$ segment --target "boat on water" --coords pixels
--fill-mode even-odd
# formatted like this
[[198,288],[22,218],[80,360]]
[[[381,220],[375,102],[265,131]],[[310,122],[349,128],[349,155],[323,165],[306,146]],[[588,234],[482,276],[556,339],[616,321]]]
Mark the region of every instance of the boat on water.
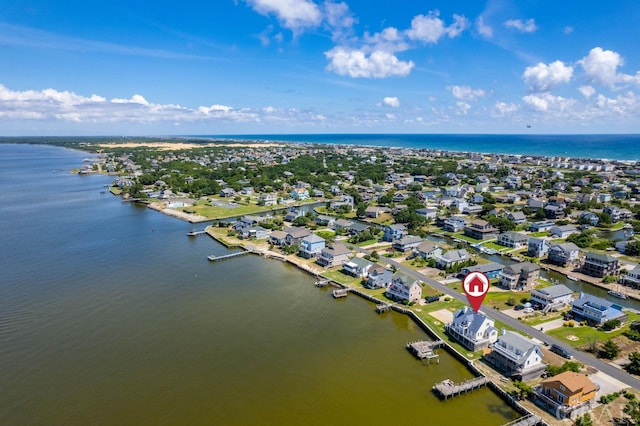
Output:
[[214,255],[208,255],[207,258],[209,261],[213,261],[216,260],[217,257]]
[[625,294],[615,290],[609,290],[608,293],[609,295],[622,299],[627,299],[627,297]]
[[571,275],[567,275],[567,278],[573,281],[577,281],[575,282],[579,281],[579,278],[576,277]]
[[495,250],[490,248],[486,248],[482,247],[481,250],[484,253],[490,255],[496,254],[498,252]]

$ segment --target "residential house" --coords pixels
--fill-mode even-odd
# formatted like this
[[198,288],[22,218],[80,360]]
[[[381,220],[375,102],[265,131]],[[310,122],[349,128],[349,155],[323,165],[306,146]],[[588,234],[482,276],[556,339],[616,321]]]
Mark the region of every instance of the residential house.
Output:
[[366,279],[370,268],[374,265],[374,263],[366,259],[359,257],[354,257],[351,259],[343,263],[343,268],[345,272],[355,277]]
[[453,318],[452,322],[445,325],[445,331],[452,339],[458,342],[470,351],[475,351],[486,348],[497,340],[498,336],[498,330],[496,329],[494,320],[480,312],[476,312],[467,305],[453,313]]
[[606,276],[615,276],[619,274],[619,261],[616,257],[606,254],[591,252],[586,252],[585,258],[581,270],[582,273],[595,277],[602,278]]
[[407,235],[398,240],[393,241],[392,246],[393,249],[398,251],[405,252],[411,251],[419,246],[423,241],[421,237],[412,235]]
[[543,209],[544,207],[544,201],[541,200],[536,198],[530,198],[527,200],[526,207],[527,207],[534,210]]
[[291,208],[286,214],[283,221],[292,222],[299,217],[304,216],[305,212],[302,210],[295,208]]
[[529,238],[527,235],[520,233],[512,231],[508,231],[498,235],[497,243],[504,246],[516,249],[518,249],[526,246]]
[[585,222],[593,226],[597,226],[599,222],[599,216],[596,214],[592,212],[582,212],[580,216],[580,223],[585,223]]
[[277,230],[273,230],[269,236],[269,243],[273,244],[277,246],[284,246],[286,243],[286,239],[287,233],[283,231]]
[[530,224],[528,229],[532,232],[545,232],[550,230],[555,226],[554,222],[550,221],[542,221],[538,222],[534,222]]
[[332,216],[324,215],[317,215],[315,219],[315,223],[319,226],[324,226],[333,227],[335,220],[336,219]]
[[621,214],[619,208],[615,206],[607,206],[603,209],[603,213],[608,214],[610,217],[612,222],[614,223],[618,222],[621,218]]
[[553,237],[565,239],[571,235],[575,233],[581,232],[573,225],[562,225],[560,226],[554,226],[551,230],[549,235]]
[[245,227],[240,230],[238,236],[242,239],[249,239],[253,240],[260,239],[266,239],[269,235],[271,231],[259,226],[254,226],[250,227]]
[[292,199],[299,201],[303,201],[311,197],[310,196],[308,189],[303,187],[296,187],[292,189],[290,194]]
[[419,282],[410,278],[402,272],[396,272],[392,277],[391,283],[384,294],[389,298],[398,301],[405,301],[408,303],[416,302],[421,298],[422,292],[422,288]]
[[444,219],[443,230],[449,232],[460,232],[465,228],[466,224],[466,220],[460,217],[453,216],[455,217],[451,217]]
[[232,188],[224,188],[220,191],[219,195],[222,197],[231,198],[229,197],[234,197],[237,195],[235,190]]
[[365,217],[372,218],[377,218],[382,214],[388,211],[389,211],[389,209],[385,207],[373,206],[368,206],[365,210]]
[[258,199],[258,203],[263,205],[266,206],[273,206],[277,205],[278,196],[274,193],[263,193],[259,195]]
[[505,267],[499,275],[498,285],[503,288],[510,290],[521,290],[535,287],[538,281],[540,270],[540,266],[530,262],[522,262]]
[[545,256],[548,253],[550,246],[549,242],[543,238],[529,238],[528,243],[528,248],[527,255],[531,257],[537,257],[537,258]]
[[627,315],[622,311],[622,307],[607,300],[585,293],[580,293],[579,298],[573,301],[572,306],[571,313],[576,320],[580,321],[585,320],[592,325],[601,325],[610,320],[618,319],[622,321],[626,319]]
[[305,228],[295,227],[287,227],[282,230],[287,234],[285,238],[285,244],[290,245],[295,245],[299,246],[303,238],[308,237],[311,233],[311,231]]
[[545,379],[539,385],[534,388],[534,399],[535,403],[552,414],[558,419],[574,419],[586,413],[594,407],[596,402],[596,395],[600,387],[595,384],[584,374],[571,371],[566,371],[555,376]]
[[377,264],[373,264],[369,269],[365,287],[372,289],[383,288],[387,288],[391,283],[393,271],[382,266]]
[[416,209],[416,214],[424,217],[428,219],[435,219],[437,214],[437,208],[433,207],[434,208],[427,207],[423,208]]
[[469,253],[464,249],[457,250],[450,250],[436,257],[436,264],[439,269],[446,269],[453,266],[471,259]]
[[462,213],[468,215],[477,215],[481,213],[483,209],[484,208],[480,205],[467,205],[462,209]]
[[300,255],[303,257],[308,259],[317,256],[323,248],[325,248],[325,239],[313,233],[301,239],[300,244]]
[[548,259],[551,263],[564,266],[572,263],[578,260],[579,251],[579,247],[572,243],[564,243],[562,244],[558,244],[552,245],[549,249],[548,255]]
[[407,229],[405,225],[401,224],[391,224],[393,225],[388,225],[384,227],[383,241],[390,242],[400,239],[407,233]]
[[493,262],[484,264],[480,264],[472,266],[465,267],[461,269],[460,275],[465,276],[472,272],[481,272],[485,274],[489,279],[493,279],[498,278],[500,273],[503,271],[504,267],[503,265]]
[[436,244],[432,242],[428,241],[422,241],[415,249],[415,253],[419,256],[426,259],[429,258],[435,258],[442,254],[442,249]]
[[473,221],[468,225],[464,227],[464,234],[469,237],[479,240],[485,240],[495,238],[500,231],[488,222],[482,219],[478,219]]
[[343,219],[336,219],[333,226],[333,230],[337,231],[342,230],[346,230],[349,226],[353,224],[354,222],[349,220]]
[[518,380],[526,381],[540,376],[546,368],[546,364],[542,362],[543,355],[540,346],[532,340],[512,331],[503,330],[497,341],[490,345],[492,350],[489,354],[485,356],[485,360],[502,372],[505,376],[514,378]]
[[622,277],[622,283],[633,288],[640,288],[640,265],[636,265],[635,268],[627,272],[627,274]]
[[339,266],[342,266],[344,262],[349,261],[349,255],[351,254],[351,250],[347,248],[344,244],[338,243],[334,243],[334,244],[324,248],[320,252],[317,256],[316,263],[323,267],[328,268]]
[[366,224],[358,222],[352,222],[351,224],[347,226],[346,230],[349,235],[358,235],[365,232],[366,231],[370,228],[370,226]]
[[552,286],[539,289],[532,289],[530,293],[530,299],[532,303],[541,305],[543,312],[554,311],[570,304],[574,298],[572,290],[562,284],[558,284]]
[[521,211],[515,211],[513,212],[509,212],[507,215],[507,219],[508,219],[518,225],[524,224],[526,222],[526,218],[525,214]]
[[548,204],[544,207],[545,217],[548,219],[553,220],[560,219],[564,217],[565,213],[564,211],[565,207],[560,207],[562,206]]

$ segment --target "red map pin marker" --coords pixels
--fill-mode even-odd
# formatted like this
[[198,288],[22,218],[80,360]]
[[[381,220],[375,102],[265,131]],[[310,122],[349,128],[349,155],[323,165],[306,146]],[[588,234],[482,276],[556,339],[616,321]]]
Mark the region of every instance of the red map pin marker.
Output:
[[490,280],[484,273],[475,271],[465,275],[463,282],[463,288],[471,305],[475,312],[477,313],[490,287]]

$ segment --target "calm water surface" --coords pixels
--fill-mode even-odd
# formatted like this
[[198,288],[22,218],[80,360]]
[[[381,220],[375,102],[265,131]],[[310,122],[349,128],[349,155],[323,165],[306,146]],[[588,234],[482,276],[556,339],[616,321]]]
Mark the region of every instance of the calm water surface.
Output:
[[226,251],[207,236],[185,237],[191,225],[100,192],[113,178],[102,176],[79,176],[68,173],[89,155],[52,146],[0,145],[0,425],[126,425],[130,424],[255,425],[399,424],[404,423],[457,424],[500,425],[518,416],[487,388],[447,402],[440,402],[429,390],[434,383],[448,377],[458,381],[471,376],[462,365],[443,352],[439,365],[422,365],[403,348],[406,342],[426,337],[407,317],[393,313],[377,315],[372,305],[354,296],[336,302],[328,291],[315,288],[311,277],[281,262],[247,256],[211,264],[205,255]]

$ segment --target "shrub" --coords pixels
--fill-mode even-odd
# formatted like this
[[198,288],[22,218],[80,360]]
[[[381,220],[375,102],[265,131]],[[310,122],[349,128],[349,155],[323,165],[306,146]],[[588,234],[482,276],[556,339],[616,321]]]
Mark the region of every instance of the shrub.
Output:
[[621,323],[621,321],[617,319],[613,319],[608,321],[607,321],[603,324],[603,328],[605,331],[609,331],[615,329],[619,327]]

